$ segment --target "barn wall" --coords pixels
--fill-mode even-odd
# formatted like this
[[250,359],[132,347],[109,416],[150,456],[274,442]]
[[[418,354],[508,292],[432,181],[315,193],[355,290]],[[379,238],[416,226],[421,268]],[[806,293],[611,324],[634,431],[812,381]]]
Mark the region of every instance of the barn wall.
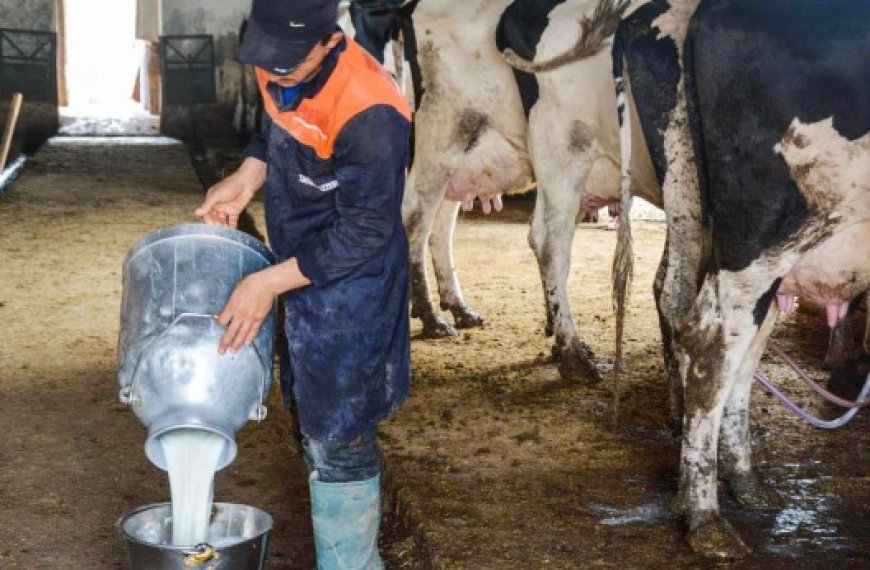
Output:
[[[59,119],[57,105],[31,102],[26,97],[20,113],[9,159],[9,163],[21,153],[31,154],[49,137],[56,133]],[[56,0],[0,0],[0,28],[11,28],[38,31],[56,31]],[[0,130],[5,124],[10,105],[7,97],[0,101]]]
[[233,137],[241,133],[250,133],[256,90],[252,74],[237,61],[240,28],[250,9],[250,0],[163,0],[161,7],[161,35],[209,34],[213,37],[216,69],[216,102],[212,104],[184,105],[164,105],[161,120],[161,130],[166,134],[187,139],[192,135],[189,114],[192,109],[199,134],[206,138]]
[[45,31],[55,31],[55,8],[56,0],[0,0],[0,27],[7,28],[14,28]]

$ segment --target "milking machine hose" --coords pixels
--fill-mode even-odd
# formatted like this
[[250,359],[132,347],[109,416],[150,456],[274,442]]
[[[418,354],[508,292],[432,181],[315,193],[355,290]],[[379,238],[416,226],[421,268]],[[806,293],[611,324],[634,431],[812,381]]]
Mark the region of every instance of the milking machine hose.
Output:
[[[861,406],[853,406],[841,416],[832,420],[823,420],[809,413],[804,410],[774,386],[770,379],[760,372],[756,372],[753,377],[771,393],[781,400],[784,404],[798,416],[814,426],[825,429],[835,429],[843,426],[849,422],[857,413]],[[863,387],[857,398],[857,403],[864,404],[867,396],[870,391],[870,374],[868,374]]]

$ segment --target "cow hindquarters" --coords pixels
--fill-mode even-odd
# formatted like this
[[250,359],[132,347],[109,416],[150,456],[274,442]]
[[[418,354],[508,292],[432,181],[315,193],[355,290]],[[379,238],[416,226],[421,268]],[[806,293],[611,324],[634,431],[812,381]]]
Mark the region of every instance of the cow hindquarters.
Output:
[[471,307],[465,303],[458,279],[452,251],[453,238],[460,202],[448,200],[442,200],[435,218],[429,240],[429,245],[437,281],[441,309],[450,311],[453,316],[456,329],[462,329],[475,327],[484,325],[484,319]]

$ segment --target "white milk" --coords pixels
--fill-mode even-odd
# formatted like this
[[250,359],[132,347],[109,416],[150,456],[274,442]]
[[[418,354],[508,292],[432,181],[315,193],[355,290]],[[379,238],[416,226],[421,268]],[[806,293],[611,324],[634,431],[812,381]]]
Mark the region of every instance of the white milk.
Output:
[[172,507],[172,544],[179,546],[191,546],[207,541],[210,515],[213,497],[213,486],[214,474],[225,445],[224,439],[220,436],[204,430],[182,429],[172,431],[160,437],[170,482]]

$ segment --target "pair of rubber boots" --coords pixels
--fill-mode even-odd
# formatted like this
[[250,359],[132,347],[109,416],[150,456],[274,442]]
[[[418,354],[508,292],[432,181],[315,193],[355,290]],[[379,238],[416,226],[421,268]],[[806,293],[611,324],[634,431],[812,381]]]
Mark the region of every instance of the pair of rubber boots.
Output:
[[310,480],[312,514],[318,570],[383,570],[384,566],[378,553],[377,542],[380,519],[380,477],[376,476],[367,480],[342,483],[326,483]]

